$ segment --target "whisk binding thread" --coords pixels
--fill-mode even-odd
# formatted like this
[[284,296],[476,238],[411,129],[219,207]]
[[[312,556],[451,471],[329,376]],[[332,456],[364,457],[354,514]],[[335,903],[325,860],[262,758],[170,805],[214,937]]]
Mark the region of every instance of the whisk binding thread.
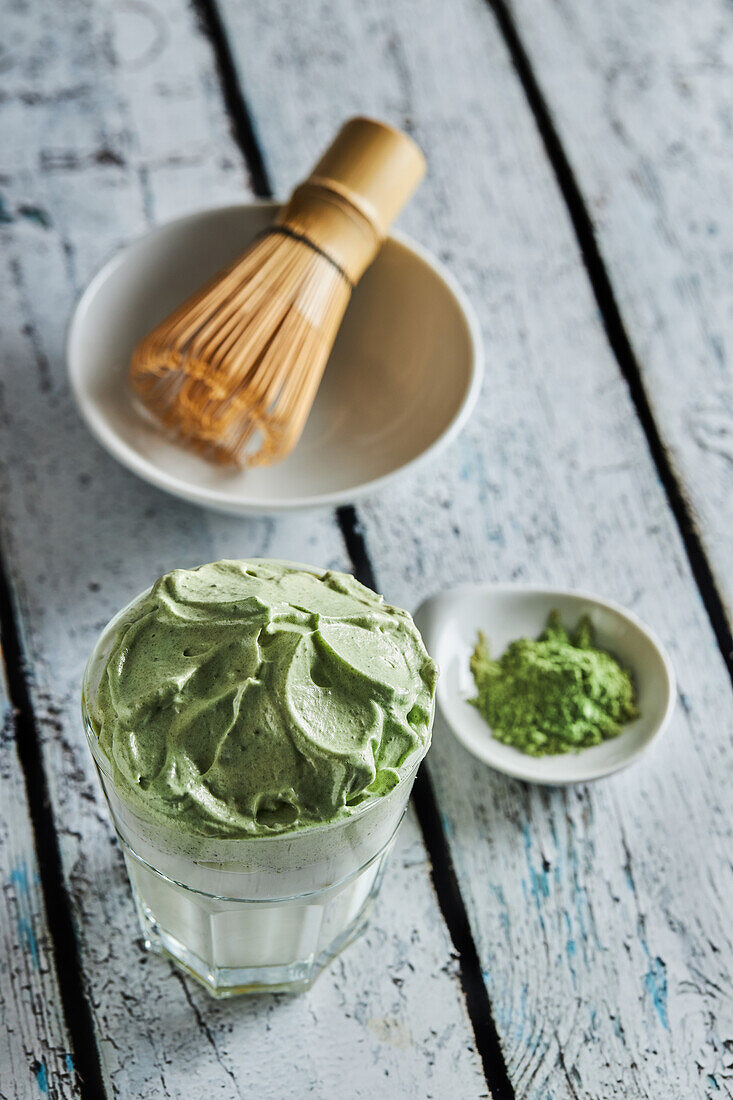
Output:
[[286,225],[275,225],[268,227],[259,234],[258,237],[264,237],[271,234],[278,233],[286,236],[294,240],[299,241],[308,246],[332,264],[353,290],[355,284],[341,265],[322,248],[305,234],[299,233]]

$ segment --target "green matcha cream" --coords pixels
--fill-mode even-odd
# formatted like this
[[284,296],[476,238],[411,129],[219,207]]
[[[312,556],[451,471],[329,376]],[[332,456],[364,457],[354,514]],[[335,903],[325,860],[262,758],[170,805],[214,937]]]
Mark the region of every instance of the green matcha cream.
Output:
[[591,624],[587,617],[582,618],[572,635],[564,628],[557,612],[552,612],[545,629],[538,639],[521,638],[511,643],[498,660],[491,659],[485,636],[480,633],[470,664],[478,695],[471,700],[490,726],[495,739],[533,756],[578,752],[619,735],[624,724],[637,717],[634,687],[631,676],[609,653],[595,646]]
[[134,607],[115,639],[91,712],[102,753],[108,758],[118,790],[153,816],[193,834],[232,836],[264,834],[335,821],[396,786],[429,744],[436,670],[408,613],[389,606],[350,576],[330,572],[317,575],[283,565],[254,561],[224,561],[164,575]]
[[360,930],[369,901],[376,891],[384,858],[404,810],[418,765],[429,747],[437,672],[408,613],[390,605],[346,574],[313,571],[263,559],[219,562],[166,574],[111,622],[96,646],[85,675],[83,710],[87,735],[122,844],[147,943],[173,956],[219,995],[247,988],[302,988],[325,961]]

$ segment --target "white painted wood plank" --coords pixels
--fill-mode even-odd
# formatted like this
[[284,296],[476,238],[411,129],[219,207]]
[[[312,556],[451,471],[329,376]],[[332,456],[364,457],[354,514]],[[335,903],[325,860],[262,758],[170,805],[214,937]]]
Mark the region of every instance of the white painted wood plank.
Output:
[[680,677],[680,703],[667,741],[634,770],[586,789],[544,792],[507,781],[475,763],[442,728],[437,731],[430,764],[516,1095],[528,1098],[716,1095],[733,1089],[727,1046],[733,1027],[730,840],[733,769],[729,681],[624,385],[606,342],[570,226],[533,122],[487,4],[471,1],[317,6],[226,0],[227,25],[238,52],[241,76],[277,187],[285,193],[344,115],[362,110],[408,125],[428,153],[429,179],[402,222],[447,261],[469,291],[482,319],[487,347],[487,377],[478,413],[451,453],[423,474],[370,500],[359,510],[379,580],[389,597],[412,606],[444,584],[470,579],[533,580],[583,586],[616,598],[648,619],[667,642]]
[[23,1100],[32,1097],[66,1100],[77,1095],[77,1082],[70,1042],[64,1018],[53,949],[50,939],[23,777],[16,746],[14,715],[9,698],[0,648],[0,881],[2,885],[0,892],[0,1096],[5,1100]]
[[733,149],[730,138],[731,74],[733,67],[733,28],[726,0],[702,0],[692,5],[676,0],[658,6],[627,1],[595,7],[573,0],[538,7],[532,0],[509,0],[517,23],[592,217],[660,431],[689,504],[729,614],[733,614],[733,304],[730,270],[733,247]]
[[151,220],[244,194],[244,174],[224,118],[208,45],[197,33],[190,8],[173,0],[153,4],[78,1],[45,9],[42,20],[5,3],[4,36],[12,64],[4,75],[0,128],[9,138],[3,164],[0,287],[3,305],[0,482],[3,492],[2,535],[17,594],[43,740],[42,748],[109,1095],[154,1100],[158,1097],[332,1095],[442,1096],[453,1088],[466,1097],[487,1095],[447,936],[431,887],[427,861],[412,818],[408,820],[369,935],[323,975],[309,995],[293,999],[269,997],[217,1005],[161,961],[141,952],[128,885],[79,722],[79,686],[85,660],[98,630],[117,608],[164,570],[224,556],[268,554],[345,568],[345,550],[332,514],[320,512],[294,518],[237,520],[202,513],[139,482],[100,451],[77,419],[64,377],[63,333],[74,298],[96,266],[121,242],[143,229]]

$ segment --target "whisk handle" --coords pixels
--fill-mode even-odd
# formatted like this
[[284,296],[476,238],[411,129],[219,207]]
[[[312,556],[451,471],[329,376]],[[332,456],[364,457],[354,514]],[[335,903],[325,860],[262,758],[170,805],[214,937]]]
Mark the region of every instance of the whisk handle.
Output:
[[406,134],[382,122],[360,117],[347,121],[305,181],[297,187],[278,221],[294,232],[305,236],[334,260],[352,283],[356,283],[377,252],[392,223],[425,174],[425,159],[417,144]]

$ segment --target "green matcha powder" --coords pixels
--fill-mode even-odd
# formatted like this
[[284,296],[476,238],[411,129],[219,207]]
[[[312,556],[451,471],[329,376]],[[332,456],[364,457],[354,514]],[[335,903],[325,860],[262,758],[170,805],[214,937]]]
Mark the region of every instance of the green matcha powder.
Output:
[[634,687],[630,674],[608,653],[595,647],[592,627],[587,616],[581,619],[571,636],[563,626],[558,611],[552,611],[543,632],[537,640],[521,638],[511,643],[498,661],[490,658],[486,637],[481,632],[469,665],[479,694],[472,701],[490,726],[495,739],[533,756],[578,752],[618,735],[623,725],[637,716]]

